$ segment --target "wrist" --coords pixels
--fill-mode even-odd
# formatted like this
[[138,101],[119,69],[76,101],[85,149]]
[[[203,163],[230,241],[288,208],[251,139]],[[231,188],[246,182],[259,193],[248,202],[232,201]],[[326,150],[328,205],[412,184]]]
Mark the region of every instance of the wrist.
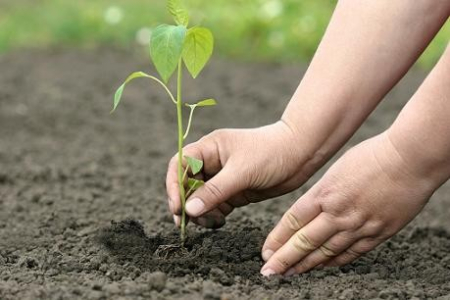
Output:
[[304,178],[308,179],[311,176],[321,167],[325,164],[334,152],[321,142],[313,133],[313,131],[308,131],[306,126],[302,128],[297,126],[287,118],[284,115],[280,120],[273,125],[278,127],[280,131],[284,133],[284,139],[285,143],[283,147],[287,145],[292,157],[296,157],[293,161],[298,172],[302,173]]
[[429,148],[434,146],[432,145],[427,145],[423,143],[413,135],[403,134],[391,126],[384,134],[389,147],[391,148],[392,154],[396,156],[401,160],[404,171],[428,185],[432,189],[436,189],[450,178],[450,162],[447,157],[439,155],[434,155],[434,151],[429,151]]
[[[304,152],[303,166],[303,170],[307,175],[312,175],[330,159],[349,139],[364,120],[369,110],[368,106],[363,109],[350,106],[351,102],[345,100],[352,97],[344,93],[338,95],[337,99],[330,100],[332,95],[324,95],[317,98],[302,94],[297,91],[282,116],[281,121],[286,124],[294,134],[301,138],[297,138],[297,148]],[[317,100],[314,104],[309,101],[305,101],[300,108],[299,104],[301,99],[313,99]]]

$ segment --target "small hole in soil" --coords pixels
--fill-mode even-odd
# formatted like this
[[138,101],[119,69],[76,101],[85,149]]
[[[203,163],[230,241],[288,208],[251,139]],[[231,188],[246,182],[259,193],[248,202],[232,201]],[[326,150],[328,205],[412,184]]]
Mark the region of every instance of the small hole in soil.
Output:
[[179,232],[175,230],[163,235],[147,236],[141,224],[133,219],[119,222],[112,222],[110,226],[102,230],[98,237],[99,241],[119,263],[131,264],[143,271],[162,271],[173,276],[183,276],[189,274],[198,274],[206,278],[212,273],[220,273],[225,282],[237,275],[250,279],[259,280],[259,271],[262,265],[262,260],[260,256],[260,251],[264,240],[264,236],[261,229],[250,225],[244,225],[240,229],[229,232],[225,230],[198,232],[189,235],[183,247],[179,242]]

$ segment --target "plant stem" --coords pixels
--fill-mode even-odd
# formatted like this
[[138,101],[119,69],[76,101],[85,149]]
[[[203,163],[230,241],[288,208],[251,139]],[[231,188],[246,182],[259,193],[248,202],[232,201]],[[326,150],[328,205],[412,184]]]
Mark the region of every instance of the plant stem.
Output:
[[182,207],[181,230],[181,241],[183,245],[186,237],[186,219],[185,204],[186,200],[185,197],[185,192],[183,178],[183,165],[182,167],[183,159],[183,140],[184,133],[183,133],[182,104],[182,96],[181,92],[182,84],[182,61],[180,58],[178,65],[177,90],[177,112],[178,134],[178,177],[180,198]]
[[189,168],[189,166],[187,166],[183,174],[182,178],[182,182],[184,183],[186,179]]
[[153,76],[145,74],[147,78],[151,79],[155,81],[161,85],[164,89],[170,98],[170,99],[174,104],[178,104],[177,103],[175,99],[169,88],[163,82],[157,78]]

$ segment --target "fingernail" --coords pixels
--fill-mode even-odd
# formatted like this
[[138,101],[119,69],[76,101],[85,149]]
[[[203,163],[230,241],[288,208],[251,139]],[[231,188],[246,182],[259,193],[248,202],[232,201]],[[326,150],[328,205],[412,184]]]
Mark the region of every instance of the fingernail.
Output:
[[168,199],[168,204],[171,211],[172,211],[172,201],[169,197]]
[[267,268],[267,269],[263,267],[263,269],[261,271],[261,275],[262,275],[266,277],[270,276],[271,275],[275,275],[276,273],[275,271],[269,268]]
[[270,257],[274,254],[274,251],[273,251],[269,249],[265,250],[264,250],[262,254],[262,257],[264,261],[268,261]]
[[284,276],[289,277],[297,273],[297,272],[294,268],[290,268],[284,275]]
[[204,202],[200,199],[198,198],[194,198],[186,203],[186,210],[188,213],[190,215],[195,217],[201,215],[205,207],[205,206]]
[[173,219],[176,226],[179,227],[181,224],[181,218],[178,216],[177,215],[173,215]]

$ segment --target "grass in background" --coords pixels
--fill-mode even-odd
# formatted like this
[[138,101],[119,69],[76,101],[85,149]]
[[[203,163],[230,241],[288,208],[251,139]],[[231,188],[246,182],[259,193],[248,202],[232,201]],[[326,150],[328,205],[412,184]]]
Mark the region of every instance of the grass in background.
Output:
[[[106,45],[128,48],[132,43],[138,43],[146,46],[149,40],[152,27],[162,22],[169,22],[170,18],[165,9],[165,0],[79,0],[75,1],[59,0],[0,0],[0,52],[5,52],[20,48],[65,47],[91,47]],[[216,36],[216,53],[221,56],[244,60],[287,62],[306,60],[311,58],[329,21],[336,1],[326,0],[312,1],[280,0],[185,0],[193,14],[193,21],[210,27]],[[450,38],[450,24],[447,24],[420,59],[420,66],[429,67],[436,62]]]

